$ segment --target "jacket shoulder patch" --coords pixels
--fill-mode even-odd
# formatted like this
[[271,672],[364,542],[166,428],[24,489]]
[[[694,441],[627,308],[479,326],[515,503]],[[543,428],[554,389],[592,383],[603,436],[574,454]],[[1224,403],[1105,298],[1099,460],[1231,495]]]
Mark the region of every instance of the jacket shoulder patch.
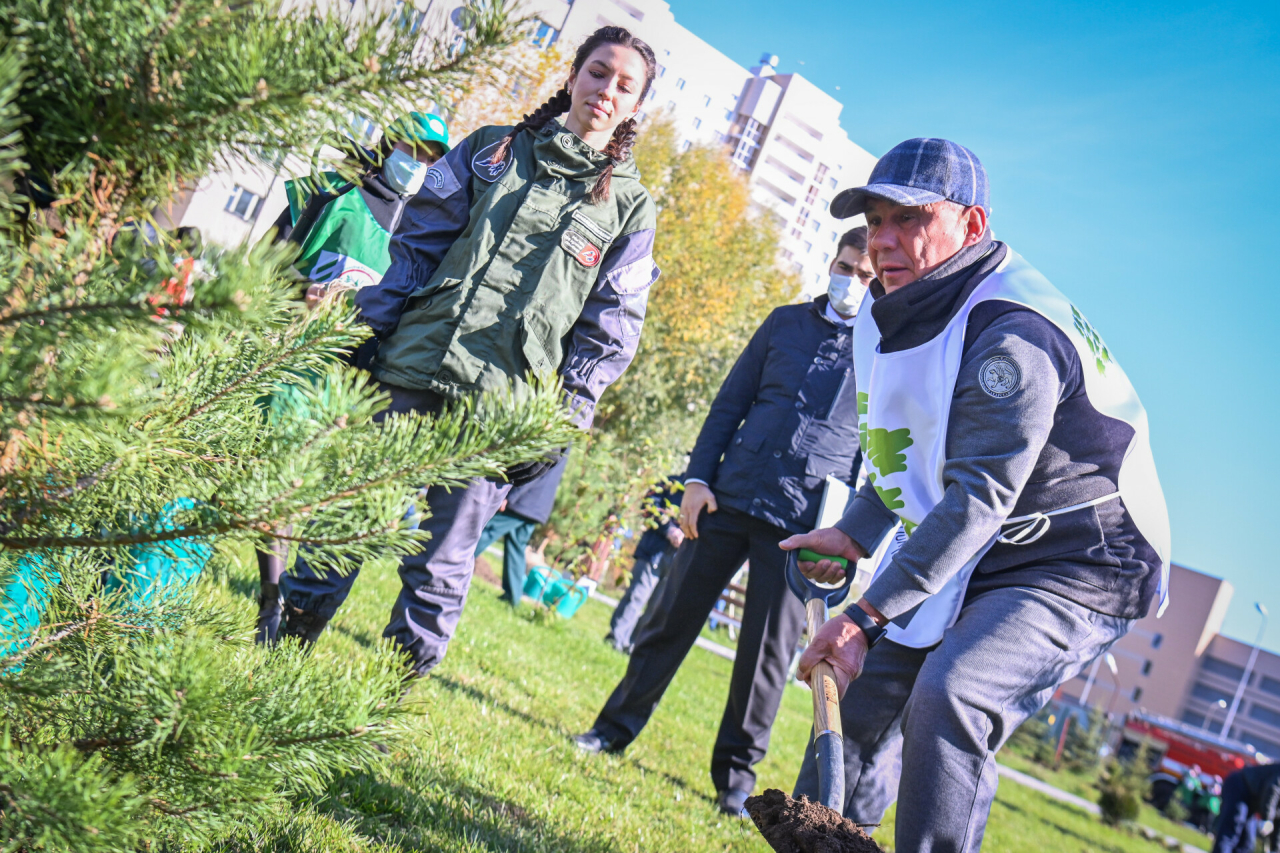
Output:
[[471,164],[471,168],[474,174],[482,180],[491,183],[495,181],[503,175],[513,160],[513,153],[509,147],[503,160],[495,165],[489,162],[496,149],[503,139],[499,139],[484,148],[473,157]]
[[427,172],[423,185],[433,194],[440,198],[446,198],[461,189],[461,184],[446,159],[441,158]]
[[578,261],[582,265],[589,268],[599,264],[603,256],[601,249],[582,233],[572,227],[563,233],[560,243],[561,247]]

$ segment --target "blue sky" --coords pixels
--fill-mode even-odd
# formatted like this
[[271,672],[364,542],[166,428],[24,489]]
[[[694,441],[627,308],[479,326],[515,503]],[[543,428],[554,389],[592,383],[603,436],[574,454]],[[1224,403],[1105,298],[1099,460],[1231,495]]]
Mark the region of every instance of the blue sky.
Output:
[[780,72],[799,72],[846,104],[842,122],[853,140],[877,156],[907,137],[942,136],[965,144],[980,155],[991,178],[994,231],[1036,265],[1083,310],[1130,375],[1150,414],[1154,450],[1172,516],[1174,561],[1229,580],[1236,590],[1223,633],[1251,642],[1259,624],[1252,602],[1261,600],[1275,615],[1263,645],[1280,653],[1280,589],[1277,553],[1280,468],[1280,282],[1275,257],[1280,239],[1280,3],[1197,5],[1178,3],[875,3],[827,0],[780,4],[773,0],[669,0],[679,22],[746,67],[767,50],[780,56]]

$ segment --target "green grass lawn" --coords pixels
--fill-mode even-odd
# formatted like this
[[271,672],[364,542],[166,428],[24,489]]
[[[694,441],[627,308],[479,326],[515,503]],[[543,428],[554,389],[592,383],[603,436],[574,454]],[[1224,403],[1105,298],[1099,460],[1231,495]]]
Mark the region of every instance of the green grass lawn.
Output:
[[[768,851],[753,827],[717,814],[707,764],[726,696],[731,663],[704,651],[693,649],[643,736],[622,757],[580,755],[568,738],[586,728],[625,669],[626,658],[600,641],[607,629],[609,608],[590,600],[574,619],[546,624],[499,602],[495,588],[477,580],[448,658],[431,676],[415,685],[408,699],[415,713],[408,737],[396,745],[376,772],[337,779],[324,799],[297,803],[293,812],[227,840],[217,848],[225,853],[350,851],[357,853],[560,851],[567,853],[634,853],[656,851]],[[987,851],[1154,853],[1158,845],[1102,826],[1096,818],[1005,780],[1001,782],[986,840]],[[347,603],[315,652],[341,661],[364,654],[377,642],[399,584],[393,565],[370,565]],[[768,756],[759,766],[760,786],[791,790],[812,717],[808,691],[787,687]],[[252,612],[253,571],[248,565],[233,569],[228,588]],[[889,812],[878,840],[891,845],[893,812]]]
[[[1094,786],[1094,776],[1063,769],[1055,771],[1034,762],[1013,750],[1006,750],[1000,754],[1000,763],[1025,773],[1063,790],[1093,802],[1097,801],[1098,792]],[[1212,848],[1212,838],[1189,826],[1171,821],[1152,806],[1144,803],[1139,821],[1163,834],[1172,836],[1206,850]]]

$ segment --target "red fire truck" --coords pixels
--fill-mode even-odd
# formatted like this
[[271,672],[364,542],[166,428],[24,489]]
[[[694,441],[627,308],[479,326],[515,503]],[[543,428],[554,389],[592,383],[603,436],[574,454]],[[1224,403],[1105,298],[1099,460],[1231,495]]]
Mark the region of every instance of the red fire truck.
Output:
[[1187,771],[1198,765],[1203,775],[1225,777],[1239,769],[1271,760],[1251,745],[1235,740],[1221,737],[1203,729],[1157,715],[1135,712],[1125,718],[1119,752],[1121,756],[1134,754],[1142,744],[1146,744],[1152,756],[1151,799],[1156,808],[1164,808]]

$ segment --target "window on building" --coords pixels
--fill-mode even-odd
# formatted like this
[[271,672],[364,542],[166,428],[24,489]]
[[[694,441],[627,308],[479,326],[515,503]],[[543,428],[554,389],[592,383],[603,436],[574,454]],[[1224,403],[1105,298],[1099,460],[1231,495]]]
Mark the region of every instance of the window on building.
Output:
[[540,48],[546,48],[555,43],[559,35],[559,30],[544,22],[539,22],[539,24],[535,29],[531,41]]
[[812,229],[815,233],[819,233],[821,229],[821,224],[820,220],[815,217],[810,224]]
[[815,273],[813,276],[813,281],[815,285],[822,283],[823,277],[821,273]]
[[657,65],[657,69],[656,76],[660,78],[665,75],[666,67],[660,63]]
[[1132,693],[1131,700],[1136,703],[1139,702],[1141,698],[1144,690],[1140,687],[1134,687]]
[[1248,716],[1252,719],[1259,721],[1265,724],[1276,728],[1280,728],[1280,711],[1274,709],[1260,704],[1254,703],[1250,708]]
[[1190,710],[1185,710],[1181,717],[1181,721],[1195,727],[1203,727],[1206,720],[1205,716]]
[[833,243],[837,242],[840,236],[839,232],[833,230],[830,233],[830,238]]
[[712,98],[708,95],[704,97],[704,107],[710,107],[712,103]]
[[1232,681],[1238,682],[1244,674],[1244,668],[1216,658],[1206,655],[1202,661],[1202,669],[1207,672],[1224,677]]
[[700,129],[702,125],[702,119],[699,117],[695,117],[692,122],[694,129]]
[[718,145],[723,144],[726,138],[724,134],[718,131],[714,131],[712,135],[713,143]]
[[784,249],[780,252],[781,257],[785,260],[791,260],[794,255],[790,250]]
[[644,122],[647,117],[647,113],[643,110],[636,113],[635,119],[638,124]]
[[792,228],[789,233],[793,239],[800,239],[803,235],[799,228]]
[[835,177],[831,177],[828,181],[829,187],[834,190],[838,187],[838,182]]
[[677,103],[673,100],[667,102],[667,109],[671,111],[675,111],[677,107]]
[[646,97],[646,100],[652,100],[656,99],[658,92],[656,87],[651,87]]
[[1151,642],[1152,649],[1160,649],[1163,639],[1163,633],[1157,633],[1153,635]]
[[831,257],[830,253],[823,253],[822,260],[822,264],[829,264]]
[[1232,694],[1215,688],[1198,681],[1193,687],[1191,692],[1194,697],[1212,704],[1222,701],[1229,704],[1234,698]]
[[242,219],[249,221],[254,219],[260,210],[263,202],[263,198],[239,185],[235,185],[226,205],[225,210]]
[[1260,737],[1255,734],[1237,729],[1235,732],[1235,738],[1251,745],[1265,755],[1269,757],[1280,755],[1280,745],[1273,741]]
[[802,208],[799,213],[796,219],[796,225],[805,225],[809,219],[809,211]]
[[816,170],[814,180],[819,184],[823,182],[829,171],[829,167],[825,164],[820,163]]
[[819,191],[818,186],[812,184],[808,189],[806,194],[805,203],[812,204],[816,201]]
[[1141,673],[1144,677],[1150,675],[1154,663],[1150,660],[1145,660],[1141,669]]
[[1264,676],[1257,687],[1262,691],[1273,695],[1280,696],[1280,680],[1275,679],[1270,677]]
[[692,141],[688,139],[684,139],[680,144],[679,149],[682,152],[688,151],[692,145]]
[[805,240],[804,245],[806,254],[810,254],[813,250],[813,246],[812,242],[806,241]]
[[676,88],[679,90],[683,90],[686,84],[686,80],[683,78],[679,78],[676,84]]
[[733,110],[729,109],[725,109],[724,115],[725,121],[732,121],[734,116]]
[[826,200],[821,200],[821,208],[824,212],[829,210],[829,202]]
[[731,159],[734,165],[743,170],[750,169],[760,145],[760,141],[765,127],[753,119],[748,119]]

